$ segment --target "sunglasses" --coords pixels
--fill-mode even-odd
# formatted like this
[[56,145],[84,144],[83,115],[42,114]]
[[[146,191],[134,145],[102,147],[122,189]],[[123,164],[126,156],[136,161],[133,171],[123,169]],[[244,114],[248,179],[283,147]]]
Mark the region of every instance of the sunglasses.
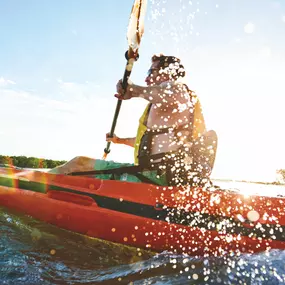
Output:
[[150,68],[147,73],[147,76],[149,76],[155,72],[153,71],[158,71],[161,69],[155,68]]

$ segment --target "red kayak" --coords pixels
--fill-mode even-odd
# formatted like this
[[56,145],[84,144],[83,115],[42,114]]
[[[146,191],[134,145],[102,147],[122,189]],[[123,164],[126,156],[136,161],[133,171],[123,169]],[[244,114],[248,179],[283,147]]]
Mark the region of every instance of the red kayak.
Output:
[[272,249],[285,249],[285,199],[277,197],[253,196],[245,196],[239,193],[215,188],[204,189],[200,188],[185,189],[172,187],[160,187],[148,184],[98,179],[87,177],[50,174],[42,172],[30,171],[8,168],[1,168],[0,173],[0,206],[15,210],[67,230],[106,240],[139,248],[144,248],[159,252],[164,250],[196,256],[215,255],[244,252],[252,253]]

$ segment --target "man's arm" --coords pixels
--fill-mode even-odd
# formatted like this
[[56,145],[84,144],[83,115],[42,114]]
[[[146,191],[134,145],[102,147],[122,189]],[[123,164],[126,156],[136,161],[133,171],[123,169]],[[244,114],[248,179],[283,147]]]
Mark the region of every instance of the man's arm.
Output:
[[135,137],[133,138],[118,138],[117,143],[118,144],[122,144],[127,145],[133,147],[134,147],[136,138]]
[[113,137],[110,137],[108,132],[106,135],[106,140],[107,142],[111,142],[117,144],[122,144],[127,145],[133,147],[134,147],[136,138],[135,137],[133,138],[121,138],[117,136],[114,133]]
[[145,87],[137,85],[134,84],[130,85],[129,89],[132,97],[137,97],[142,98],[152,103],[157,104],[159,103],[164,105],[183,104],[189,101],[189,96],[187,92],[186,93],[182,84],[173,84],[165,83],[165,84],[157,86],[151,86]]
[[154,104],[162,104],[166,107],[175,104],[186,104],[189,100],[189,95],[185,88],[183,84],[177,83],[171,84],[167,82],[163,84],[154,86],[149,86],[145,87],[133,84],[129,84],[125,93],[123,91],[119,81],[117,88],[118,94],[114,95],[119,99],[125,100],[137,97],[142,98]]

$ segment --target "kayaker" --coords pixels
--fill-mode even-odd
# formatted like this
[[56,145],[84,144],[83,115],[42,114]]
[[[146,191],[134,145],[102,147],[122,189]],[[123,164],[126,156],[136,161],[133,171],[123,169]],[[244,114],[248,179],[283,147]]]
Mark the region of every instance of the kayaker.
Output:
[[[200,102],[196,95],[182,80],[185,75],[185,70],[179,59],[173,56],[166,56],[161,54],[152,56],[151,65],[145,80],[147,87],[139,86],[129,82],[126,92],[123,91],[121,79],[117,84],[117,92],[116,97],[121,100],[126,100],[137,97],[146,99],[149,103],[139,121],[137,136],[133,138],[121,138],[115,135],[111,138],[106,134],[106,140],[115,143],[124,144],[134,147],[134,164],[142,166],[147,170],[142,171],[140,177],[134,174],[118,175],[114,173],[113,178],[126,181],[144,182],[142,176],[159,185],[184,185],[190,182],[200,184],[203,179],[208,180],[213,167],[216,152],[217,138],[214,131],[207,132]],[[94,169],[98,170],[128,166],[132,165],[83,157],[77,157],[71,161],[57,169],[56,173],[79,171],[85,171]],[[101,179],[110,179],[112,175],[100,174]]]

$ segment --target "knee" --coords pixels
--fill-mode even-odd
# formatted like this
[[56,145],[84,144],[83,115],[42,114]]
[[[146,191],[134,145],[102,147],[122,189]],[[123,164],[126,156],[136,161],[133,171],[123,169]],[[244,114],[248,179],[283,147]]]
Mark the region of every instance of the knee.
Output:
[[81,161],[87,157],[81,156],[77,156],[72,159],[70,160],[73,161]]
[[68,163],[77,163],[79,160],[80,162],[81,156],[77,156],[68,161]]
[[87,163],[91,160],[91,158],[84,156],[77,156],[75,157],[71,160],[72,162],[77,164],[79,165],[83,165]]

